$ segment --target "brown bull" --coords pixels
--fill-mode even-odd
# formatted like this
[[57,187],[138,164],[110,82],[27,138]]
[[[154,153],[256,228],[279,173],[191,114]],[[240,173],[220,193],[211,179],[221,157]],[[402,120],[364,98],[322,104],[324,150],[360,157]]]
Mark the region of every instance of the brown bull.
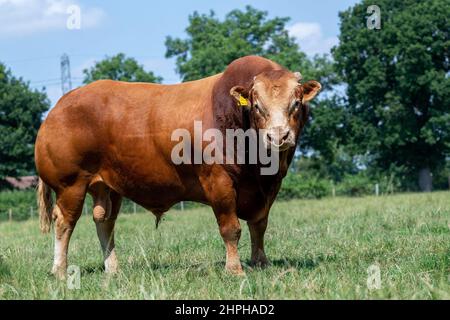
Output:
[[[65,275],[67,264],[67,254],[70,237],[81,214],[86,193],[90,193],[94,200],[93,215],[104,256],[105,272],[115,272],[117,268],[113,230],[123,196],[131,199],[154,213],[158,219],[173,205],[181,201],[195,201],[207,204],[213,208],[226,249],[226,270],[236,274],[243,274],[237,248],[241,232],[239,218],[247,221],[250,232],[252,245],[251,262],[257,265],[267,264],[263,241],[268,219],[268,215],[293,156],[300,133],[308,117],[307,102],[315,96],[322,86],[314,80],[301,84],[299,73],[292,73],[271,61],[257,56],[247,56],[232,62],[223,73],[200,80],[174,85],[131,83],[103,80],[72,91],[62,97],[40,128],[35,147],[35,160],[40,179],[38,194],[40,206],[41,230],[48,233],[53,219],[55,230],[55,253],[53,271],[59,278]],[[227,129],[264,129],[264,148],[276,146],[279,157],[279,169],[275,175],[260,175],[260,164],[175,164],[171,156],[177,141],[172,141],[172,132],[183,127],[194,135],[194,121],[202,121],[203,130],[215,128],[223,132]],[[52,204],[51,189],[56,193],[56,205]]]

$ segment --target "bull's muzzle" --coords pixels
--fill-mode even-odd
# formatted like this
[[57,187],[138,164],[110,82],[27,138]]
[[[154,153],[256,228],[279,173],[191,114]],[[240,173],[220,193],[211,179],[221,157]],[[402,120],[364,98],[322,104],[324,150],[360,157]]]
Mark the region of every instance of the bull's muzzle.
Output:
[[273,148],[276,150],[283,151],[295,145],[292,135],[291,131],[289,129],[282,127],[275,127],[268,130],[267,131],[264,138],[265,142],[266,148]]

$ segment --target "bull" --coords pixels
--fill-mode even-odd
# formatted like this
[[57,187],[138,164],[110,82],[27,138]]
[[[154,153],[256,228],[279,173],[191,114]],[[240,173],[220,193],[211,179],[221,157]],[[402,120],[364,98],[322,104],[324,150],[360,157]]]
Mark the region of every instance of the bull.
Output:
[[[262,267],[268,263],[264,248],[264,238],[270,210],[293,158],[300,134],[308,118],[308,102],[315,97],[322,87],[317,81],[300,82],[300,74],[291,72],[274,62],[258,56],[247,56],[231,62],[223,73],[195,81],[172,85],[101,80],[74,90],[64,95],[50,112],[39,130],[35,146],[35,161],[39,177],[38,194],[41,231],[48,232],[53,222],[55,234],[55,248],[52,272],[58,277],[65,277],[69,241],[82,211],[85,198],[88,193],[93,197],[93,216],[104,257],[105,272],[114,273],[118,270],[114,239],[114,226],[124,197],[128,198],[152,212],[158,220],[172,206],[181,201],[194,201],[212,206],[226,250],[226,270],[237,275],[243,274],[237,246],[241,235],[240,219],[247,221],[251,238],[251,263]],[[228,129],[253,129],[265,132],[259,139],[264,147],[277,153],[278,169],[275,174],[263,175],[258,164],[238,163],[173,163],[172,152],[177,142],[172,139],[172,133],[181,127],[193,134],[195,121],[202,121],[202,130],[215,129],[224,133]],[[56,201],[52,201],[52,191]]]

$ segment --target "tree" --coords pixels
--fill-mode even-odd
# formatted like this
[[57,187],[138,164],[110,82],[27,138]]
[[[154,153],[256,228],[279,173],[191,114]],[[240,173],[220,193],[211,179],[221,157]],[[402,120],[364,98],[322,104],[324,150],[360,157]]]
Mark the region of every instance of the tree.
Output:
[[413,0],[397,1],[381,0],[376,3],[381,8],[381,29],[369,29],[366,25],[368,14],[366,10],[372,3],[366,0],[341,13],[340,44],[334,49],[333,53],[339,75],[347,83],[349,142],[355,152],[367,155],[370,160],[370,164],[382,170],[396,169],[419,176],[418,183],[422,190],[431,190],[431,173],[438,170],[445,165],[445,160],[450,152],[450,102],[449,53],[450,7],[447,0],[417,1]]
[[357,172],[355,160],[347,149],[346,141],[348,132],[347,128],[344,124],[348,121],[344,101],[338,94],[334,94],[321,100],[318,105],[311,110],[312,116],[307,126],[305,126],[304,131],[300,140],[300,149],[304,154],[309,155],[309,169],[314,168],[316,173],[323,178],[329,178],[336,182],[340,182],[346,174],[353,174]]
[[301,50],[293,38],[289,36],[286,25],[290,18],[276,17],[268,20],[268,13],[248,6],[244,11],[234,10],[227,14],[224,20],[220,21],[212,10],[209,14],[201,14],[194,12],[189,18],[189,25],[186,30],[189,38],[183,39],[166,37],[166,58],[176,57],[177,71],[184,81],[195,80],[222,72],[231,61],[246,55],[260,55],[275,61],[293,71],[300,71],[306,79],[315,79],[321,81],[325,88],[334,83],[334,78],[330,77],[332,65],[326,57],[317,57],[313,60],[319,62],[315,65]]
[[0,182],[7,176],[17,177],[34,173],[34,144],[38,130],[40,126],[43,115],[50,107],[50,103],[45,93],[35,90],[31,90],[28,84],[24,82],[21,78],[14,77],[4,64],[0,63],[0,172]]
[[86,84],[97,80],[106,79],[133,82],[148,82],[159,83],[162,81],[162,77],[157,76],[151,71],[145,71],[144,67],[138,63],[135,59],[126,57],[122,52],[112,57],[109,57],[97,63],[92,68],[83,70],[85,76],[83,82]]

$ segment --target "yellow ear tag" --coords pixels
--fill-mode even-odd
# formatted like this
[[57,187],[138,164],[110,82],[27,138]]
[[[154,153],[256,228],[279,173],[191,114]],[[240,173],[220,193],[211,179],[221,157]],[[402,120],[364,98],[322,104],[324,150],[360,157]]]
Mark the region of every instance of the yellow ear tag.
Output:
[[241,94],[239,97],[239,105],[242,106],[248,106],[249,104],[247,99],[245,99]]

